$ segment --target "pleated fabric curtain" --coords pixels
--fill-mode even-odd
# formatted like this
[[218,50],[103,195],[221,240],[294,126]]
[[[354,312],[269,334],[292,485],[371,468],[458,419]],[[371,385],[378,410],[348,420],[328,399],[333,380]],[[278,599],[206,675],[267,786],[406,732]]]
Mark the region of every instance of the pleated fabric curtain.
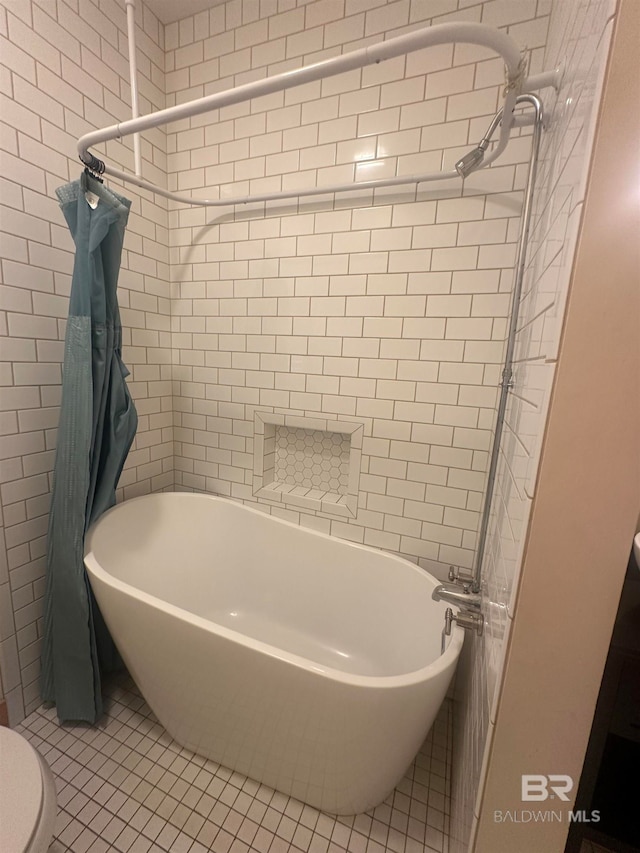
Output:
[[66,331],[61,405],[48,536],[41,688],[43,700],[55,703],[59,720],[96,722],[102,713],[101,670],[110,670],[119,659],[92,594],[83,563],[84,536],[89,526],[107,509],[115,504],[115,489],[137,428],[137,414],[124,378],[129,374],[121,359],[121,325],[116,291],[125,231],[131,203],[85,172],[79,179],[55,191],[75,244],[75,258]]

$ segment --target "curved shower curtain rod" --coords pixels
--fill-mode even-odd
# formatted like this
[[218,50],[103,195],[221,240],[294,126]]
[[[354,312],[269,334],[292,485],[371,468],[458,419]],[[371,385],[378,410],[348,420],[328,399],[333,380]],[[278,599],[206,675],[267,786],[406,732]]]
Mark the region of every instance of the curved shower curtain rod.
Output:
[[[106,174],[148,190],[176,202],[199,206],[228,206],[357,190],[369,189],[461,177],[496,160],[507,146],[514,119],[512,114],[518,95],[525,91],[546,86],[558,86],[559,70],[525,77],[525,58],[513,38],[490,26],[469,22],[450,22],[424,28],[363,48],[307,66],[243,85],[132,119],[85,134],[77,141],[80,160],[91,171],[99,175]],[[492,49],[504,59],[506,83],[501,115],[509,117],[507,121],[502,120],[499,142],[485,159],[484,154],[489,141],[489,132],[474,150],[457,164],[455,170],[397,177],[224,199],[200,199],[171,192],[140,178],[108,165],[89,151],[90,147],[172,122],[321,79],[431,46],[452,42],[474,44]],[[134,0],[125,0],[131,24]],[[137,92],[132,72],[132,96],[137,103]],[[494,119],[491,132],[498,126]],[[130,39],[134,28],[129,26]]]

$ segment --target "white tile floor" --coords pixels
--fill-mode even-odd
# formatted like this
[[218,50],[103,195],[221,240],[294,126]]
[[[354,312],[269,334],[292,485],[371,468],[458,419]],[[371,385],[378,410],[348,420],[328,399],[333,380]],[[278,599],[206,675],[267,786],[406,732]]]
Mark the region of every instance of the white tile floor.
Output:
[[448,853],[449,794],[451,774],[451,706],[446,701],[419,755],[400,784],[384,803],[368,813],[352,817],[335,817],[321,812],[181,748],[166,734],[128,677],[118,677],[107,688],[107,713],[98,727],[58,725],[54,709],[37,709],[17,728],[45,757],[56,778],[59,812],[54,841],[49,853],[103,853],[114,850],[123,853],[244,853],[285,853],[292,850],[313,853],[384,853]]

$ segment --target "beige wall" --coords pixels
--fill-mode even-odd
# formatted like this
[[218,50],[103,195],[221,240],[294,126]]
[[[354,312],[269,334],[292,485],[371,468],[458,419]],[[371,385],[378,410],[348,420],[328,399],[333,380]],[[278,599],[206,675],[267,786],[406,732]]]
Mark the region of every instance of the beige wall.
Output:
[[[621,0],[603,98],[550,411],[516,607],[476,836],[475,852],[561,853],[568,830],[567,812],[573,804],[640,503],[640,408],[638,391],[640,386],[638,257],[640,160],[637,104],[640,99],[636,52],[640,37],[640,6],[633,0]],[[522,803],[520,794],[521,774],[569,774],[576,782],[569,802],[549,801],[548,808],[561,812],[561,822],[529,824],[495,822],[495,811],[547,808],[545,803]]]

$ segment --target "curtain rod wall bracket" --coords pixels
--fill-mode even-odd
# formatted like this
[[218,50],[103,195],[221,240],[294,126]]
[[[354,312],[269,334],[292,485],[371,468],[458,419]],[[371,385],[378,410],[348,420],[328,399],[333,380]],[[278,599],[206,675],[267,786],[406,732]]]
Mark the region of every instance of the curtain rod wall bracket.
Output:
[[560,89],[564,78],[564,66],[562,62],[559,66],[552,70],[528,76],[524,81],[523,88],[523,92],[530,92],[545,88],[553,88],[557,93]]

